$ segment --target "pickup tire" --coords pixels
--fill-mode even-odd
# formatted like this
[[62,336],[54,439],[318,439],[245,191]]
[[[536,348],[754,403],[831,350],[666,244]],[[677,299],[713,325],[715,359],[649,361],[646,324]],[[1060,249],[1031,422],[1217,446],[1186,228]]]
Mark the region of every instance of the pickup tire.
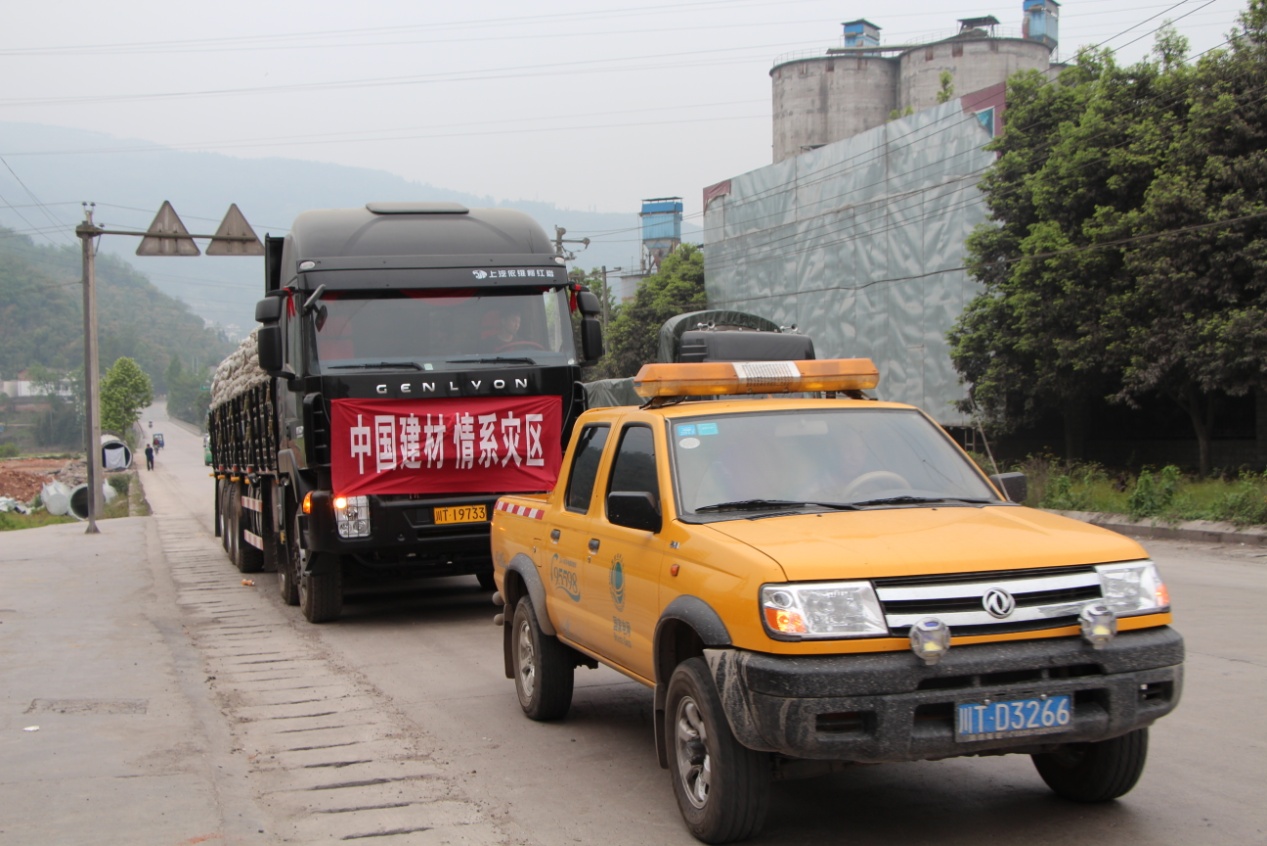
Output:
[[337,620],[342,612],[342,563],[336,560],[322,573],[301,572],[298,581],[299,605],[304,617],[311,623],[323,623]]
[[549,721],[559,719],[566,715],[570,707],[573,695],[575,667],[568,654],[568,649],[555,638],[543,633],[530,599],[523,595],[516,604],[512,624],[512,662],[518,698],[522,709],[529,718],[539,721]]
[[705,660],[696,656],[678,665],[670,678],[666,700],[667,728],[664,739],[674,795],[688,829],[699,840],[712,844],[733,842],[754,836],[763,826],[769,805],[771,770],[769,755],[748,749],[737,742],[730,728]]
[[1054,752],[1033,755],[1032,759],[1043,781],[1058,795],[1069,800],[1086,803],[1098,803],[1110,801],[1127,793],[1135,786],[1145,766],[1148,746],[1148,729],[1141,728],[1116,738],[1098,742],[1068,744]]

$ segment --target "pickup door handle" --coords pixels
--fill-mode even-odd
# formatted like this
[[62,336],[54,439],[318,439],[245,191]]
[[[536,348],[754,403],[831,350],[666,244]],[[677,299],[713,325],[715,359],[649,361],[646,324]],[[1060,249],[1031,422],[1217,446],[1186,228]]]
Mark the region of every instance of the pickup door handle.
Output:
[[550,533],[551,540],[556,542],[560,539],[561,533],[559,529],[555,527]]
[[600,541],[596,538],[591,538],[588,544],[588,548],[591,553],[597,553],[600,545]]

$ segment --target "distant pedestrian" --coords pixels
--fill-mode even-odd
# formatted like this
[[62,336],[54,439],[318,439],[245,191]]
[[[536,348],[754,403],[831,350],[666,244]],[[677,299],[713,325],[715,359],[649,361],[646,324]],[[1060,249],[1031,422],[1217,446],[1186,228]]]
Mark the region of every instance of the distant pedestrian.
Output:
[[147,470],[154,470],[154,449],[152,445],[147,443],[145,450],[146,462]]

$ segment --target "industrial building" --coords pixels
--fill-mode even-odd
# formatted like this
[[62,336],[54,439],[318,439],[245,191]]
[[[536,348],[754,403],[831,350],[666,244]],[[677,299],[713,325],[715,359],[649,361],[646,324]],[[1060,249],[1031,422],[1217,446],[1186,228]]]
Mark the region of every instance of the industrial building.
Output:
[[1020,33],[1003,32],[994,18],[962,18],[957,35],[924,44],[880,45],[879,27],[865,20],[844,23],[844,44],[817,56],[781,57],[773,67],[773,164],[710,186],[703,191],[706,282],[710,306],[754,313],[813,336],[819,356],[869,356],[883,372],[884,397],[921,406],[947,426],[968,425],[970,419],[955,406],[966,394],[950,361],[945,334],[979,288],[964,269],[964,240],[987,214],[977,183],[995,157],[982,148],[1001,127],[1006,77],[1021,69],[1047,70],[1057,45],[1059,4],[1052,0],[1023,0]]

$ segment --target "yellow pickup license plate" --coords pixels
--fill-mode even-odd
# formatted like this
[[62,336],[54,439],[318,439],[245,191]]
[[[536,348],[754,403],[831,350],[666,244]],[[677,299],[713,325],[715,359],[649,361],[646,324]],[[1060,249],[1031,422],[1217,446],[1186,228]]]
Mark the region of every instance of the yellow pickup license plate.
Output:
[[471,505],[445,507],[438,507],[434,509],[434,524],[446,524],[480,522],[487,522],[487,512],[485,504]]

